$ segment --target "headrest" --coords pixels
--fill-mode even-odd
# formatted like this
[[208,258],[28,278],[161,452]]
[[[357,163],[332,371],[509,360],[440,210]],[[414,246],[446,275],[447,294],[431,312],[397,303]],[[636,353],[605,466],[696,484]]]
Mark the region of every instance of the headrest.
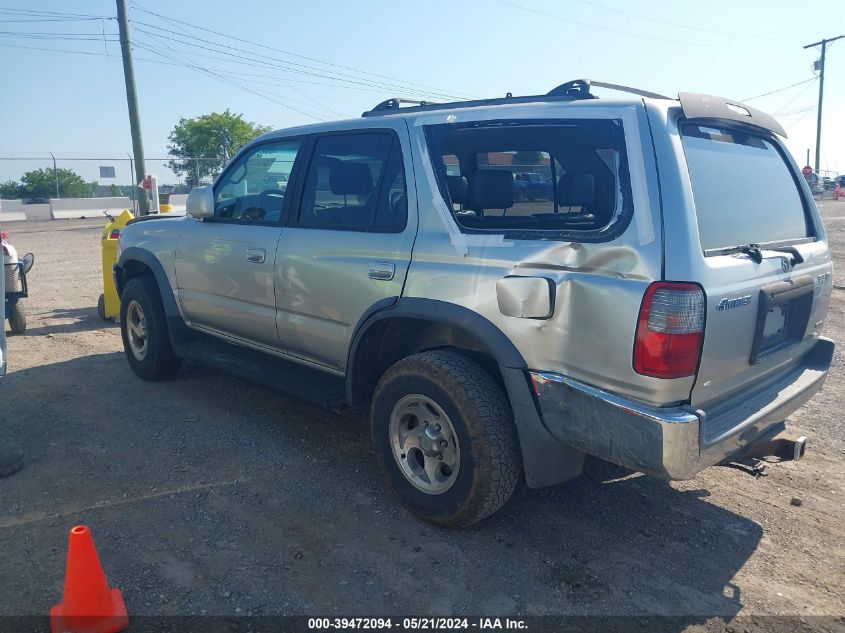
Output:
[[331,192],[336,195],[368,195],[373,189],[372,175],[369,167],[364,163],[359,163],[347,161],[337,163],[332,165],[329,176],[329,181]]
[[514,186],[513,177],[510,171],[502,170],[480,169],[471,174],[468,181],[466,207],[476,210],[491,209],[508,209],[514,204]]
[[593,174],[565,174],[560,177],[558,184],[558,204],[561,206],[577,206],[584,207],[592,205],[595,200],[595,180]]
[[452,203],[462,204],[466,202],[468,183],[467,178],[460,176],[446,175],[446,181]]

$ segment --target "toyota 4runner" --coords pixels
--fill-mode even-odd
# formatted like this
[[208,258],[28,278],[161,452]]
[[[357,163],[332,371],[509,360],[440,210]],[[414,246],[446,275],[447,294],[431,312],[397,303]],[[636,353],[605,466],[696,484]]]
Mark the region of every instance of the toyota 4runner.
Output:
[[[543,95],[408,106],[393,98],[354,120],[271,132],[242,148],[211,186],[192,190],[185,217],[143,217],[130,223],[121,236],[115,276],[121,299],[121,330],[128,363],[142,379],[173,378],[184,359],[206,363],[269,387],[315,400],[330,408],[369,407],[373,444],[390,486],[415,514],[438,525],[463,526],[489,516],[505,503],[522,477],[533,487],[556,484],[580,475],[586,454],[663,479],[687,479],[709,466],[765,455],[777,445],[800,458],[805,439],[780,438],[786,418],[822,388],[835,345],[820,334],[832,291],[831,260],[823,227],[806,181],[779,138],[785,132],[771,116],[732,100],[684,92],[676,99],[610,84],[596,84],[633,94],[622,99],[596,99],[587,80],[576,80]],[[545,200],[515,196],[515,172],[544,173],[553,191]]]

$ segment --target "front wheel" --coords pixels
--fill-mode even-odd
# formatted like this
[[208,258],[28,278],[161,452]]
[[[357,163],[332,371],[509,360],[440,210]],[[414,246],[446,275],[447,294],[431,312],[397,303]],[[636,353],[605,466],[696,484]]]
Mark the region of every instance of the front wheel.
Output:
[[394,364],[379,381],[372,404],[371,423],[374,446],[389,485],[405,505],[420,518],[439,526],[464,527],[488,517],[504,505],[511,496],[521,475],[521,463],[518,441],[510,407],[501,388],[481,366],[460,354],[442,350],[436,350],[413,355]]
[[10,326],[11,332],[15,334],[20,334],[26,331],[26,315],[21,300],[17,299],[8,302],[8,312],[7,316]]
[[175,355],[171,346],[162,299],[157,285],[153,278],[144,276],[129,280],[121,298],[120,313],[121,334],[127,359],[132,370],[140,377],[147,380],[163,380],[175,376],[181,365],[181,359]]

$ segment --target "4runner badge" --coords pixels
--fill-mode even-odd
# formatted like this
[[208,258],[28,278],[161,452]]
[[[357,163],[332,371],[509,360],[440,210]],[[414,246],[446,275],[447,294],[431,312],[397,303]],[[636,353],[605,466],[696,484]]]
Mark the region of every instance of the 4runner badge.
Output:
[[718,302],[717,311],[724,311],[744,306],[750,304],[751,300],[751,295],[747,295],[735,298],[723,298]]

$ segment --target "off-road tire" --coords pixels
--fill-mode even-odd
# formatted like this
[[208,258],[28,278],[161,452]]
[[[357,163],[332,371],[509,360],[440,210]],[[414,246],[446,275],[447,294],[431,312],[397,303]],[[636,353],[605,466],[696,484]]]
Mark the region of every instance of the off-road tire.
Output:
[[8,302],[9,312],[7,316],[9,323],[11,332],[15,334],[20,334],[26,331],[26,314],[22,302],[18,299]]
[[[166,318],[159,289],[154,279],[148,276],[143,276],[130,279],[125,288],[121,297],[120,316],[121,333],[125,353],[130,366],[136,375],[145,380],[156,381],[173,378],[179,371],[183,360],[174,353],[170,341]],[[144,357],[141,361],[135,357],[130,348],[127,329],[128,325],[127,308],[133,300],[138,302],[143,312],[146,325],[147,339],[147,349]]]
[[[493,514],[509,500],[521,478],[522,468],[519,445],[511,408],[502,389],[482,367],[465,356],[447,350],[436,350],[416,354],[398,361],[386,371],[377,385],[371,407],[371,429],[374,447],[388,484],[408,509],[427,522],[443,527],[466,527]],[[427,494],[410,483],[397,463],[390,441],[390,416],[396,403],[409,394],[420,394],[432,399],[446,412],[457,435],[460,454],[460,466],[455,484],[442,494]]]

